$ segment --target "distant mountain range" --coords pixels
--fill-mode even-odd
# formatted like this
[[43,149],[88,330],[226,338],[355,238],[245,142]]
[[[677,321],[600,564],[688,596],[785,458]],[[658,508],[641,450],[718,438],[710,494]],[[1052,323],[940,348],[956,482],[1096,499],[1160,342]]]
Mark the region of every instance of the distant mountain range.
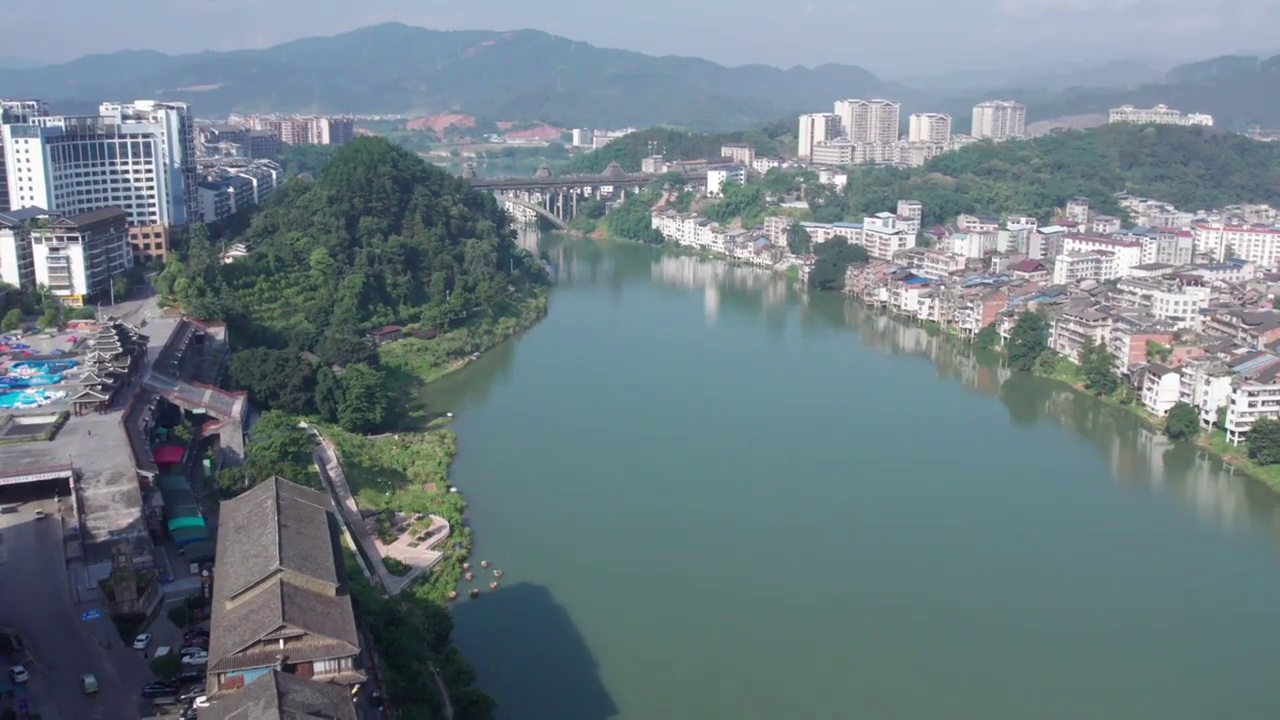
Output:
[[859,67],[835,65],[784,70],[762,65],[729,68],[698,58],[648,56],[634,52],[602,48],[537,31],[436,31],[389,22],[331,37],[303,39],[264,49],[171,56],[149,51],[129,51],[81,58],[71,62],[36,69],[0,71],[0,96],[40,97],[59,107],[85,108],[105,98],[151,97],[190,102],[200,115],[215,116],[237,111],[420,113],[458,111],[495,120],[543,120],[564,126],[618,127],[670,124],[702,128],[756,125],[807,108],[827,108],[835,97],[893,94],[898,89]]
[[545,121],[561,126],[611,127],[668,125],[703,130],[755,127],[796,113],[829,109],[836,98],[887,97],[901,100],[905,112],[950,111],[963,129],[973,102],[999,97],[1026,102],[1029,121],[1098,112],[1123,103],[1149,106],[1161,102],[1188,112],[1210,112],[1226,127],[1241,128],[1252,122],[1280,128],[1280,58],[1226,57],[1174,67],[1161,77],[1152,65],[1131,61],[1019,73],[1002,89],[965,90],[975,85],[932,83],[919,89],[883,80],[861,67],[842,65],[781,69],[760,64],[729,68],[700,58],[657,56],[603,48],[537,31],[436,31],[389,22],[334,36],[304,39],[262,49],[171,55],[150,51],[128,51],[83,57],[63,64],[16,68],[0,57],[0,97],[43,98],[61,112],[88,112],[104,99],[153,98],[191,102],[198,116],[215,117],[234,112],[405,114],[467,113],[490,120]]
[[941,74],[899,78],[900,83],[925,93],[972,94],[1013,87],[1032,87],[1055,91],[1076,87],[1105,88],[1127,88],[1162,82],[1167,70],[1179,64],[1174,61],[1142,57],[1132,57],[1101,62],[1093,60],[1042,66],[1014,64],[992,69],[949,72]]
[[0,55],[0,70],[16,69],[14,70],[38,68],[46,64],[40,61],[28,58]]

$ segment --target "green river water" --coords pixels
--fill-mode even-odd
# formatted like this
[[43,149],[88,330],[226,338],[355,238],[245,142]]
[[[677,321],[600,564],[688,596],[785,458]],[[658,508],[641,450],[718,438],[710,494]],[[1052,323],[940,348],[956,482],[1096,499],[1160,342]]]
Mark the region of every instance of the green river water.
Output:
[[455,605],[456,639],[509,720],[799,719],[1280,718],[1280,507],[1270,492],[1188,445],[1173,445],[1128,415],[1051,382],[1009,373],[948,338],[867,311],[837,295],[807,296],[779,275],[649,248],[546,238],[559,272],[547,319],[430,388],[434,409],[454,412],[460,451],[452,477],[469,501],[476,553],[505,572],[500,590]]

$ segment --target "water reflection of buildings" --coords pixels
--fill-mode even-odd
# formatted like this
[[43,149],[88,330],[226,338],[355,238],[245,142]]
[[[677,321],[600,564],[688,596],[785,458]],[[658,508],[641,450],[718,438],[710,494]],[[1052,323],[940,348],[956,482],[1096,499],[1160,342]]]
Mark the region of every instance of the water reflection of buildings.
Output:
[[704,311],[708,325],[715,325],[719,316],[722,289],[742,290],[749,292],[759,292],[766,308],[777,307],[786,301],[788,281],[783,277],[769,270],[747,266],[734,265],[720,260],[664,254],[652,261],[650,274],[653,280],[666,285],[691,289],[702,288],[704,293]]
[[1047,416],[1095,444],[1102,451],[1115,478],[1120,482],[1144,484],[1176,495],[1205,520],[1225,529],[1258,524],[1280,531],[1280,505],[1272,492],[1191,445],[1171,442],[1161,433],[1155,432],[1133,416],[1055,382],[1013,373],[1000,365],[995,357],[987,357],[943,333],[932,333],[920,326],[910,324],[854,306],[846,311],[846,318],[865,345],[885,352],[923,356],[932,360],[939,375],[960,381],[965,387],[999,397],[1009,408],[1013,421],[1027,425]]
[[536,223],[515,223],[516,235],[516,242],[517,246],[530,252],[537,256],[539,248],[540,233]]
[[[1121,482],[1144,484],[1178,496],[1205,519],[1225,528],[1261,523],[1280,533],[1280,505],[1272,492],[1189,444],[1170,443],[1162,434],[1153,432],[1135,417],[1062,385],[1003,368],[994,356],[978,351],[947,334],[871,311],[856,302],[829,294],[798,296],[802,317],[821,323],[852,328],[865,346],[886,353],[917,356],[931,360],[938,376],[959,381],[963,387],[997,398],[1006,406],[1014,423],[1028,425],[1047,417],[1094,443],[1104,454],[1115,477]],[[660,253],[649,263],[651,280],[667,285],[704,291],[704,309],[709,323],[717,322],[722,302],[741,304],[742,296],[757,292],[766,308],[784,306],[788,299],[788,280],[770,271],[703,258]],[[591,243],[558,243],[550,247],[551,261],[560,268],[562,282],[595,282],[602,277],[618,283],[622,265],[615,263],[613,254]]]

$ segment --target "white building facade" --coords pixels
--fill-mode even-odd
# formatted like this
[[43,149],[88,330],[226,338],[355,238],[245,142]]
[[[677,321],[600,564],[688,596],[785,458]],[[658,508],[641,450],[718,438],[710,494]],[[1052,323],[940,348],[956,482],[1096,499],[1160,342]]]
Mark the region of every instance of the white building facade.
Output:
[[974,138],[1000,140],[1025,137],[1026,110],[1024,105],[1014,101],[994,100],[980,103],[973,107],[971,133]]

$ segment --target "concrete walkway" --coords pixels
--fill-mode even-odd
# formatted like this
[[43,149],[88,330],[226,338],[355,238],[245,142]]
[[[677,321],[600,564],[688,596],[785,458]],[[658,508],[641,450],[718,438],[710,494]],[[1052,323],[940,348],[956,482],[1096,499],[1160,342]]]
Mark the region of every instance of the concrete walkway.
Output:
[[381,557],[377,551],[376,540],[369,531],[361,516],[340,463],[336,449],[328,439],[312,428],[312,432],[319,441],[313,452],[313,457],[321,478],[324,482],[349,532],[373,567],[369,568],[377,582],[386,592],[390,592],[394,578],[380,561]]

